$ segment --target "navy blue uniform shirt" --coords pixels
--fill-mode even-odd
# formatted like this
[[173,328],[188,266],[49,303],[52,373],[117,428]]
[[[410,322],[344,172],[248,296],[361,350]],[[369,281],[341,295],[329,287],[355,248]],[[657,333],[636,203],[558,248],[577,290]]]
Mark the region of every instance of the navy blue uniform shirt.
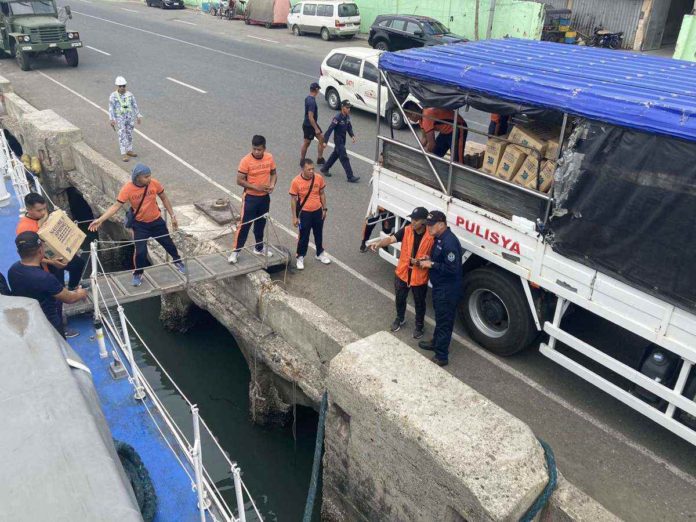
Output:
[[335,143],[346,143],[346,133],[352,137],[354,136],[350,117],[349,115],[345,115],[339,112],[333,119],[325,134],[325,141],[328,142],[331,133],[335,131],[334,138]]
[[458,295],[461,291],[462,275],[462,259],[463,253],[461,245],[459,241],[449,227],[440,237],[436,238],[431,257],[433,264],[429,272],[430,281],[433,287],[433,291],[445,291],[454,295]]
[[313,112],[315,121],[318,125],[318,108],[315,96],[308,95],[305,100],[304,117],[303,126],[309,127],[313,126],[309,119],[309,112]]
[[18,261],[11,266],[8,272],[8,278],[11,289],[14,296],[32,298],[37,300],[47,318],[58,332],[62,332],[62,319],[58,311],[58,303],[54,296],[58,294],[63,290],[63,286],[55,276],[45,271],[41,267],[35,266],[27,266]]

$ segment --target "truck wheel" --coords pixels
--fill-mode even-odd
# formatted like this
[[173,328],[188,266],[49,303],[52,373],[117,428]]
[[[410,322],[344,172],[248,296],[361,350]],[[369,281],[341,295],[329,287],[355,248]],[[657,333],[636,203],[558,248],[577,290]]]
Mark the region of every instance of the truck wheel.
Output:
[[64,53],[67,64],[72,67],[78,67],[79,59],[77,49],[66,49]]
[[325,27],[321,29],[321,36],[322,40],[327,41],[331,40],[331,36],[327,28]]
[[479,344],[488,350],[500,356],[509,356],[524,350],[538,334],[519,278],[513,275],[496,268],[485,267],[471,271],[465,275],[463,283],[463,296],[459,306],[459,312],[471,337]]
[[298,25],[294,25],[292,28],[292,31],[295,37],[296,35],[297,37],[302,36],[302,33]]
[[394,108],[391,112],[390,120],[390,124],[393,129],[399,130],[405,127],[405,122],[400,110]]
[[327,103],[332,110],[337,110],[340,108],[341,100],[339,95],[337,91],[333,88],[329,88],[326,93],[326,99]]
[[30,70],[31,64],[31,57],[29,53],[22,51],[16,51],[16,59],[17,63],[22,71],[26,71]]

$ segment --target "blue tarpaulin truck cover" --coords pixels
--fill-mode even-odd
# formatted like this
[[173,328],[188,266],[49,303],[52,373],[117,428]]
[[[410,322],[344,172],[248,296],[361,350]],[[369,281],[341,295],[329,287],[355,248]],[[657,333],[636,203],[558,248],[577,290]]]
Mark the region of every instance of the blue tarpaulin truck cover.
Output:
[[516,102],[523,105],[555,110],[624,127],[696,141],[696,63],[649,56],[628,52],[519,39],[504,39],[417,48],[399,52],[381,54],[378,67],[390,75],[400,76],[441,87],[434,90],[444,99],[457,93],[470,92]]

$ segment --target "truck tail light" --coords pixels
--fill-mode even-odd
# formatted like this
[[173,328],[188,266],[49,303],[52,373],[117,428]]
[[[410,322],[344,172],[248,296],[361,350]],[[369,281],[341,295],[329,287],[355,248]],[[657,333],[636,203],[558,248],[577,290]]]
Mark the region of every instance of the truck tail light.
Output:
[[347,24],[343,23],[341,23],[338,19],[336,20],[335,21],[335,27],[338,28],[344,27]]

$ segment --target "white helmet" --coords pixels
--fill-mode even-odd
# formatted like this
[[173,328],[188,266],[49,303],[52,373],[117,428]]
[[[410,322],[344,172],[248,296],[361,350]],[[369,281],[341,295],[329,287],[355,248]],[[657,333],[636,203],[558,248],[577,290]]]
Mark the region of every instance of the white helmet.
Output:
[[127,83],[125,78],[121,76],[117,76],[115,80],[115,85],[118,86],[125,86]]

